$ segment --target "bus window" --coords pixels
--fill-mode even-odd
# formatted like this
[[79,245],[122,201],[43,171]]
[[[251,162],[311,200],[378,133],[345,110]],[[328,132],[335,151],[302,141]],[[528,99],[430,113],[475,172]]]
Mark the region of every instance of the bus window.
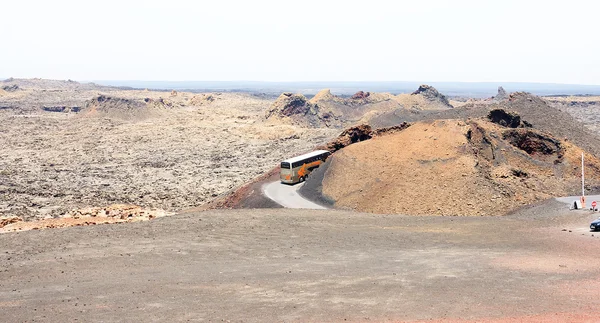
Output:
[[282,162],[281,164],[281,168],[284,169],[290,169],[290,164],[287,162]]

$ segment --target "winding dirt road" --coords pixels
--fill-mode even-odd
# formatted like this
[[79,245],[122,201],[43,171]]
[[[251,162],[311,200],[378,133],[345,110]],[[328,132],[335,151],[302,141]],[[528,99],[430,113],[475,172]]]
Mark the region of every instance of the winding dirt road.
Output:
[[[562,197],[556,198],[557,201],[572,205],[574,201],[578,201],[580,200],[580,196],[570,196],[568,197]],[[594,201],[600,201],[600,195],[589,195],[585,197],[586,199],[586,207],[589,208],[591,207],[591,203]]]
[[264,185],[262,189],[265,196],[286,208],[301,209],[326,209],[326,208],[309,200],[306,199],[298,193],[298,191],[304,183],[293,185],[282,184],[280,181],[275,181]]

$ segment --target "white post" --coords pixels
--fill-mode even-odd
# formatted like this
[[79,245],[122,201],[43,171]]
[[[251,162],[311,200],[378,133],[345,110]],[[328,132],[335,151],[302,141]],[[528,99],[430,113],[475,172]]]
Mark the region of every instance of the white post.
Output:
[[581,169],[582,183],[582,208],[585,208],[585,198],[584,177],[584,154],[582,151],[582,165]]

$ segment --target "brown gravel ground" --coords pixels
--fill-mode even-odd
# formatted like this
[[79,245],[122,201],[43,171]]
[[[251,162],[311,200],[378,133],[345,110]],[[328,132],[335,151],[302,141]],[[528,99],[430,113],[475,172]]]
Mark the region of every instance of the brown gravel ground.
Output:
[[442,217],[363,214],[353,212],[273,209],[243,210],[219,210],[179,215],[146,222],[0,234],[0,306],[5,321],[42,321],[61,322],[66,320],[107,321],[255,321],[330,322],[346,321],[523,322],[569,321],[592,322],[600,300],[597,296],[600,262],[596,254],[600,244],[600,235],[586,230],[592,215],[588,212],[569,212],[563,203],[547,202],[504,217]]

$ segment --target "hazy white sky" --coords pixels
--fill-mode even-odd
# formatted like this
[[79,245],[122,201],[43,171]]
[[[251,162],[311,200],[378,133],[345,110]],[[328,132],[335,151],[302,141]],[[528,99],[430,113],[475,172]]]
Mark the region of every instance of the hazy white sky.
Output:
[[1,2],[0,11],[0,77],[29,77],[86,80],[244,80],[271,81],[447,81],[542,82],[600,84],[600,21],[597,17],[600,10],[600,2],[588,0],[535,1],[519,0],[487,1],[481,0],[371,1],[278,1],[272,0],[236,1],[230,0],[208,1],[125,1],[18,0]]

